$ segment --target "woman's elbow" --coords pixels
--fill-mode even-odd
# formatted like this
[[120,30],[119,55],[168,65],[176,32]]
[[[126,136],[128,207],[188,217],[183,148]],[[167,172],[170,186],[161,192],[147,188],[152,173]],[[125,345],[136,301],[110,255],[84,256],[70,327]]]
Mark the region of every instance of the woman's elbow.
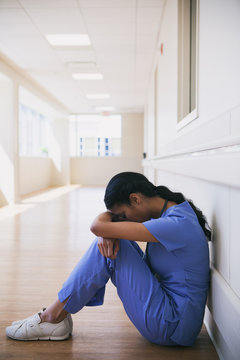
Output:
[[90,228],[90,230],[93,234],[97,236],[101,236],[100,231],[98,224],[94,223],[93,223]]

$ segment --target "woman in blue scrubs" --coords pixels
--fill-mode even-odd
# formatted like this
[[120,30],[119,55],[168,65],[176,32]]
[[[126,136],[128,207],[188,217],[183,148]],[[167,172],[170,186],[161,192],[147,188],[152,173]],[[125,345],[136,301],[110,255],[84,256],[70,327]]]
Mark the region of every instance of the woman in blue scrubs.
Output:
[[[104,200],[108,211],[99,215],[92,224],[91,230],[97,237],[81,260],[74,269],[58,294],[58,299],[51,306],[28,318],[14,323],[6,331],[8,337],[20,340],[32,340],[45,339],[60,340],[68,338],[72,331],[72,324],[71,315],[79,311],[85,306],[94,306],[103,304],[106,283],[110,278],[116,288],[125,310],[129,318],[141,334],[150,341],[162,345],[175,345],[192,346],[202,327],[203,319],[209,284],[209,260],[208,241],[211,237],[211,232],[203,213],[190,201],[185,199],[181,193],[176,193],[163,186],[156,187],[142,174],[130,172],[125,172],[116,175],[110,181],[106,189]],[[147,242],[146,253],[142,252],[136,241]]]

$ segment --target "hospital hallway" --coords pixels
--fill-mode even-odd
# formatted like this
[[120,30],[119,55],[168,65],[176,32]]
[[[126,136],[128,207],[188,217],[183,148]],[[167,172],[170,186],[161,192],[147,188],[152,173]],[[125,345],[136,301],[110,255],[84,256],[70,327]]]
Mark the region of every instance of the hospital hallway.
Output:
[[113,285],[110,280],[107,285],[104,306],[86,307],[73,316],[73,335],[69,340],[57,342],[52,341],[24,342],[10,340],[4,336],[5,328],[13,321],[27,317],[52,303],[55,299],[58,292],[69,273],[91,243],[94,237],[89,228],[91,222],[97,214],[104,210],[103,197],[104,189],[100,187],[91,188],[87,187],[71,186],[52,189],[26,197],[17,205],[0,210],[0,281],[1,285],[0,306],[0,360],[12,359],[23,360],[37,359],[68,360],[72,359],[91,360],[95,359],[102,360],[157,360],[161,359],[174,360],[179,358],[183,360],[193,360],[218,359],[217,353],[204,327],[194,347],[175,347],[163,347],[150,343],[141,336],[127,317]]
[[[0,360],[78,359],[83,360],[199,360],[240,360],[240,243],[239,239],[240,165],[240,0],[0,0]],[[203,327],[193,347],[166,347],[154,345],[143,338],[127,317],[113,285],[108,281],[104,306],[88,307],[73,316],[74,324],[73,336],[67,341],[12,341],[11,336],[28,338],[41,332],[36,320],[28,334],[19,334],[14,327],[6,329],[11,322],[31,316],[54,302],[62,285],[94,239],[89,227],[95,216],[104,210],[104,190],[111,179],[120,173],[109,195],[110,209],[121,204],[120,217],[141,221],[146,218],[153,220],[150,233],[140,224],[110,224],[110,236],[135,238],[135,231],[140,231],[139,239],[148,240],[146,259],[148,267],[137,268],[136,264],[145,265],[126,243],[121,247],[129,250],[120,254],[125,261],[127,274],[123,276],[121,299],[126,295],[133,321],[146,337],[167,343],[192,344],[203,319]],[[169,270],[173,274],[166,287],[174,296],[164,297],[164,313],[160,309],[163,304],[154,292],[161,289],[160,284],[151,276],[150,269],[159,278]],[[66,320],[61,326],[42,325],[48,337],[58,330],[62,339],[70,334]],[[133,298],[137,291],[126,292],[126,283],[135,286],[144,295]],[[161,315],[171,324],[162,332]],[[130,281],[143,272],[143,282]],[[195,230],[187,228],[186,213]],[[166,216],[166,234],[162,223],[161,215]],[[146,312],[153,309],[158,314],[146,317]],[[180,297],[177,289],[181,267]],[[146,304],[154,298],[157,302],[151,307]],[[102,271],[95,274],[102,282]],[[174,203],[180,205],[169,212]],[[178,214],[173,221],[173,211]]]

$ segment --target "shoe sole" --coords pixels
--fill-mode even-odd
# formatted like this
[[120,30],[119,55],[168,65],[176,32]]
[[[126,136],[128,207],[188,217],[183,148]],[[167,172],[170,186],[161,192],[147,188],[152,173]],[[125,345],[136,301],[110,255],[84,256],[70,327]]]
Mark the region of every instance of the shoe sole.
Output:
[[54,341],[60,341],[67,340],[70,336],[71,338],[71,333],[67,333],[69,334],[66,334],[62,336],[55,337],[55,336],[38,337],[36,337],[28,339],[20,339],[10,336],[7,335],[9,338],[20,341],[39,341],[37,340],[43,341],[47,340]]

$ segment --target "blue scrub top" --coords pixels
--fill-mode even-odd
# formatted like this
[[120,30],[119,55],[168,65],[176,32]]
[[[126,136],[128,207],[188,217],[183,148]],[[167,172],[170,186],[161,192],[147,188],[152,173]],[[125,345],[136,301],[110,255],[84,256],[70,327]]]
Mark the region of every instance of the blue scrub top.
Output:
[[162,288],[166,295],[166,299],[163,311],[163,315],[164,319],[170,322],[174,322],[178,321],[178,325],[170,339],[181,345],[189,346],[193,344],[201,329],[203,320],[209,284],[209,252],[207,239],[198,221],[197,216],[188,202],[184,201],[183,203],[168,208],[159,219],[152,219],[143,223],[144,225],[159,242],[157,243],[148,243],[148,258],[152,271],[157,274]]

